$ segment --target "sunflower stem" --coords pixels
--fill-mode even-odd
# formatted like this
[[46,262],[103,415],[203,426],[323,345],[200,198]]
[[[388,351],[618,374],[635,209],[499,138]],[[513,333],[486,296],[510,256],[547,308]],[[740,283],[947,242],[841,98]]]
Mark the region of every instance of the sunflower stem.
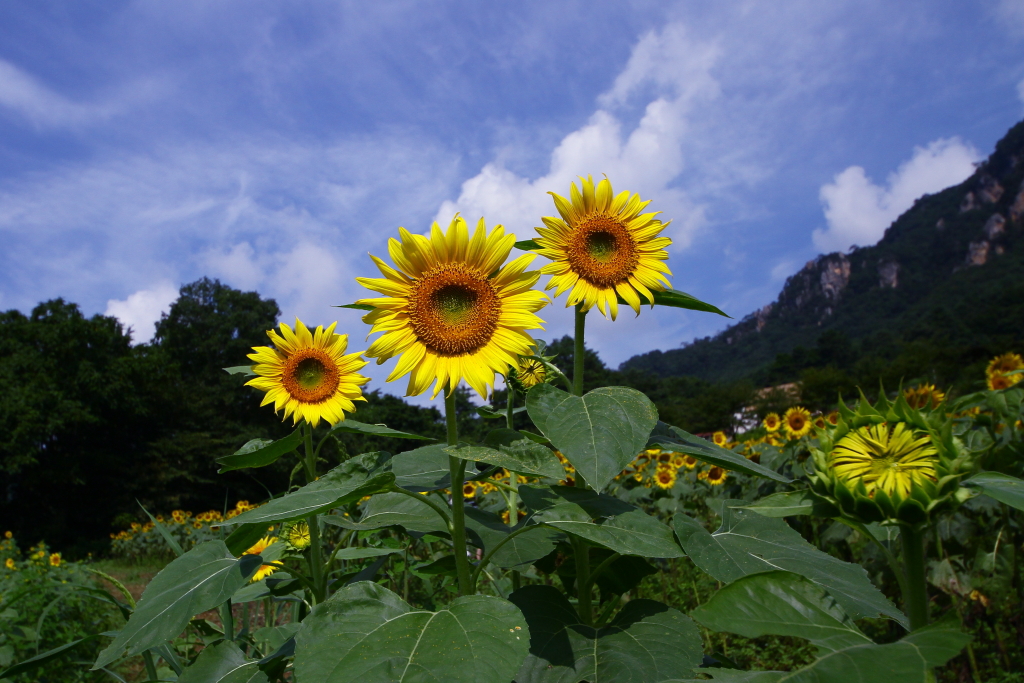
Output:
[[[509,470],[509,481],[510,487],[514,490],[507,497],[509,514],[508,527],[515,527],[518,522],[518,489],[517,474]],[[514,416],[515,390],[513,385],[506,379],[507,394],[506,421],[508,429],[514,430]],[[521,577],[519,571],[513,570],[511,573],[511,578],[513,590],[518,590],[521,586]]]
[[[465,475],[466,461],[453,456],[449,456],[452,508],[452,540],[460,595],[467,595],[473,593],[466,543],[463,487]],[[448,446],[457,446],[458,439],[455,386],[451,385],[445,395],[445,413],[447,428]]]
[[571,539],[576,562],[576,583],[578,595],[578,615],[585,625],[593,625],[594,621],[592,601],[592,585],[589,562],[589,546],[582,539]]
[[[325,593],[322,551],[319,531],[318,516],[314,514],[306,518],[310,536],[310,547],[308,556],[308,563],[314,588],[313,595],[313,605],[325,600]],[[312,434],[312,427],[307,423],[304,428],[306,460],[305,464],[307,484],[316,480],[316,451],[313,447]]]
[[585,324],[587,312],[583,310],[583,303],[576,305],[575,316],[574,346],[573,393],[577,396],[583,396],[584,361],[585,355],[584,337],[585,335]]
[[150,681],[158,681],[159,678],[151,650],[145,650],[142,654],[148,679]]
[[922,530],[909,525],[901,525],[901,536],[903,552],[903,562],[906,580],[906,591],[904,595],[904,605],[910,621],[910,630],[913,631],[928,625],[928,601],[925,572],[924,534]]

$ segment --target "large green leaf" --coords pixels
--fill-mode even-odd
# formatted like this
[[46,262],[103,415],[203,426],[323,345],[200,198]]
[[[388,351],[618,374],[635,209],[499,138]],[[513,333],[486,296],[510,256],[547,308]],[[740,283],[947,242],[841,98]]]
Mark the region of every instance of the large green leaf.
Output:
[[319,478],[297,490],[237,516],[225,524],[267,524],[301,519],[352,502],[364,496],[389,490],[395,481],[395,475],[383,467],[384,456],[377,453],[368,453],[351,459],[332,469]]
[[445,452],[456,457],[471,461],[488,463],[518,473],[560,479],[565,478],[565,470],[552,451],[544,446],[540,445],[512,430],[502,429],[491,432],[485,445],[470,446],[462,444],[445,448]]
[[497,566],[508,569],[524,569],[537,560],[549,554],[562,534],[558,530],[538,526],[508,539],[510,533],[521,528],[522,522],[517,527],[509,528],[496,514],[468,506],[465,511],[468,536],[471,541],[484,549],[485,553],[496,547],[500,542],[505,541],[491,557],[489,561]]
[[526,402],[529,415],[538,428],[569,461],[594,489],[602,489],[617,475],[645,448],[650,434],[657,422],[657,408],[642,392],[623,387],[606,387],[597,389],[579,397],[564,392],[549,384],[539,384],[529,391]]
[[499,598],[479,595],[459,597],[439,612],[415,610],[386,588],[370,582],[359,582],[342,589],[312,610],[296,636],[296,680],[320,683],[376,683],[442,681],[454,683],[509,683],[528,652],[530,633],[523,616],[514,604]]
[[297,429],[289,435],[276,441],[261,439],[254,439],[249,441],[233,454],[217,458],[217,462],[221,464],[221,468],[218,473],[223,473],[237,469],[262,467],[272,464],[283,455],[298,448],[302,441],[302,431]]
[[223,641],[215,645],[204,648],[194,662],[184,670],[178,679],[178,683],[269,683],[266,674],[259,670],[257,661],[248,660],[242,651],[233,642]]
[[177,636],[195,615],[220,605],[246,583],[262,562],[262,557],[250,555],[237,558],[232,555],[222,540],[203,543],[174,560],[156,575],[147,586],[130,619],[111,644],[99,656],[93,668],[100,668],[126,655],[130,656],[159,645]]
[[832,651],[873,642],[863,634],[831,595],[823,588],[800,575],[784,571],[772,571],[744,576],[721,589],[706,603],[690,613],[695,620],[714,631],[735,633],[750,638],[771,635],[793,636],[806,639],[824,650]]
[[398,486],[414,492],[433,491],[450,487],[450,474],[449,455],[445,450],[448,444],[433,444],[398,454],[390,460],[389,466],[395,477],[395,482]]
[[805,515],[811,515],[829,517],[838,514],[838,510],[805,489],[797,491],[775,493],[751,503],[740,506],[744,509],[751,510],[767,517],[781,517]]
[[538,486],[520,485],[519,490],[522,501],[531,512],[536,512],[564,502],[574,503],[584,509],[592,518],[613,517],[617,515],[636,510],[637,508],[615,497],[588,489],[584,489],[568,486]]
[[627,681],[631,683],[659,683],[667,679],[688,675],[702,660],[701,636],[696,625],[684,614],[655,601],[643,599],[631,600],[609,625],[598,629],[583,624],[563,593],[550,586],[530,585],[516,591],[509,597],[522,611],[531,630],[530,653],[513,679],[518,683],[577,683],[581,681]]
[[962,486],[977,488],[987,495],[1018,510],[1024,510],[1024,480],[1019,479],[1005,474],[994,472],[982,472],[963,482]]
[[371,436],[405,439],[428,440],[434,440],[433,438],[392,429],[382,424],[367,424],[350,419],[346,419],[332,426],[331,432],[355,433]]
[[659,421],[654,428],[645,447],[685,453],[691,455],[703,461],[726,469],[768,478],[785,483],[790,482],[788,478],[743,456],[678,428]]
[[322,518],[326,523],[352,530],[369,530],[401,525],[408,530],[424,533],[435,531],[447,531],[447,525],[437,512],[427,504],[401,493],[385,493],[373,496],[367,504],[358,522],[342,515],[329,515]]
[[708,533],[699,522],[683,514],[674,515],[673,525],[680,542],[687,555],[703,570],[720,581],[730,583],[750,574],[779,569],[799,574],[824,587],[853,619],[883,615],[907,626],[907,619],[870,581],[866,572],[861,566],[844,562],[813,547],[781,519],[768,518],[747,510],[728,507],[727,502],[722,511],[722,526],[713,534]]

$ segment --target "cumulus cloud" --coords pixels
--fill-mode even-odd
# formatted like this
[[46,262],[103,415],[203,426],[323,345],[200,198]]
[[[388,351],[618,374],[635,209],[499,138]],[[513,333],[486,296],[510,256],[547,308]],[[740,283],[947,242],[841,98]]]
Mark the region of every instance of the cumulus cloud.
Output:
[[163,281],[148,289],[140,290],[130,295],[124,300],[108,300],[104,315],[116,317],[131,333],[133,344],[139,344],[151,340],[155,332],[155,325],[160,319],[162,313],[166,313],[177,298],[180,290],[168,281]]
[[820,195],[828,228],[813,231],[813,240],[816,247],[823,251],[845,250],[852,245],[864,246],[876,243],[891,223],[914,204],[916,199],[927,193],[933,193],[961,182],[972,173],[980,155],[974,147],[955,137],[933,141],[926,147],[916,147],[911,158],[889,175],[884,186],[874,183],[861,166],[851,166],[835,176],[834,180],[821,188]]
[[[718,96],[718,84],[709,72],[719,54],[714,44],[692,39],[681,24],[670,24],[660,31],[649,32],[638,41],[629,60],[608,91],[598,98],[598,107],[585,124],[564,137],[551,153],[547,174],[531,180],[506,169],[497,161],[486,164],[477,175],[463,182],[458,199],[442,203],[435,220],[445,225],[457,210],[470,219],[483,215],[519,233],[530,233],[541,217],[554,211],[547,191],[551,190],[567,196],[569,183],[578,176],[607,174],[617,189],[631,189],[646,197],[657,196],[657,208],[674,221],[670,233],[679,246],[685,246],[704,219],[703,208],[682,190],[671,185],[684,169],[683,143],[688,129],[687,115],[696,104]],[[638,123],[630,129],[624,122],[620,111],[652,92]]]

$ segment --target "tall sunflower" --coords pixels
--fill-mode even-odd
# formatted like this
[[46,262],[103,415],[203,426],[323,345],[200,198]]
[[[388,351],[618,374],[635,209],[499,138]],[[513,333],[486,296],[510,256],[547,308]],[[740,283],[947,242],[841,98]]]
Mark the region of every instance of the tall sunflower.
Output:
[[362,319],[372,326],[371,333],[382,332],[366,352],[367,357],[376,358],[379,365],[395,355],[402,356],[387,381],[393,381],[409,373],[407,396],[421,395],[436,379],[433,396],[448,386],[453,390],[462,379],[482,396],[486,396],[488,386],[493,386],[495,373],[506,373],[509,366],[518,367],[518,355],[529,355],[535,342],[526,330],[540,328],[543,321],[534,313],[549,302],[543,293],[531,289],[541,275],[538,271],[525,272],[535,255],[526,254],[501,267],[515,243],[514,235],[507,235],[499,224],[489,234],[481,217],[471,239],[466,222],[456,215],[445,234],[435,222],[429,237],[414,235],[399,227],[401,240],[389,239],[389,253],[397,269],[371,256],[385,278],[357,278],[358,283],[385,296],[357,301],[375,308]]
[[805,408],[799,406],[795,406],[787,410],[782,418],[783,426],[789,438],[794,440],[801,438],[810,432],[812,425],[810,412]]
[[927,480],[936,481],[936,464],[938,460],[938,453],[929,436],[923,433],[916,433],[907,423],[899,422],[893,425],[885,423],[862,427],[848,433],[837,442],[829,457],[830,464],[837,476],[852,483],[858,480],[863,482],[869,494],[880,488],[890,496],[897,491],[902,498],[909,497],[912,485]]
[[325,330],[321,325],[312,332],[297,318],[294,332],[285,322],[280,324],[280,334],[274,330],[266,332],[275,347],[254,347],[248,358],[254,362],[252,369],[259,376],[245,383],[267,393],[260,406],[274,403],[275,412],[283,410],[285,420],[291,415],[296,425],[302,419],[315,428],[322,418],[332,424],[343,421],[345,412],[355,412],[354,400],[363,400],[360,387],[370,379],[356,372],[366,365],[359,352],[346,355],[348,335],[334,334],[335,322]]
[[554,261],[541,268],[541,273],[552,275],[545,289],[556,288],[555,297],[569,290],[567,306],[583,305],[583,310],[588,310],[596,304],[602,314],[617,318],[619,296],[639,315],[642,296],[653,305],[653,291],[661,291],[671,286],[666,276],[672,273],[664,262],[668,257],[667,248],[672,239],[657,236],[669,225],[655,218],[658,213],[642,213],[649,203],[626,190],[615,196],[610,181],[604,178],[595,186],[592,178],[581,179],[581,190],[572,182],[569,200],[551,192],[560,217],[542,217],[545,227],[536,228],[540,236],[535,241],[542,247],[536,252]]

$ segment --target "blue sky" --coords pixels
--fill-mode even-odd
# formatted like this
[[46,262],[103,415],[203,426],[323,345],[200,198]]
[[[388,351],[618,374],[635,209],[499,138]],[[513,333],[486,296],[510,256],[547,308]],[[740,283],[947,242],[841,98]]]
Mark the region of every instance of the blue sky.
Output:
[[[577,174],[608,175],[617,189],[639,191],[671,223],[673,284],[740,317],[774,299],[784,280],[817,253],[872,242],[916,197],[960,181],[1024,113],[1024,1],[987,1],[553,2],[154,2],[41,1],[0,4],[0,308],[28,310],[38,301],[62,295],[87,311],[118,315],[145,341],[180,285],[206,275],[277,298],[287,321],[298,315],[313,325],[338,319],[358,349],[366,330],[355,313],[328,308],[362,295],[352,277],[373,273],[367,252],[381,254],[399,225],[419,232],[459,211],[473,222],[481,215],[526,237],[553,208],[546,191],[564,193]],[[647,311],[612,322],[593,319],[587,339],[612,365],[651,348],[666,348],[720,330],[726,321],[702,313]],[[571,331],[571,318],[560,300],[544,311],[547,338]]]

